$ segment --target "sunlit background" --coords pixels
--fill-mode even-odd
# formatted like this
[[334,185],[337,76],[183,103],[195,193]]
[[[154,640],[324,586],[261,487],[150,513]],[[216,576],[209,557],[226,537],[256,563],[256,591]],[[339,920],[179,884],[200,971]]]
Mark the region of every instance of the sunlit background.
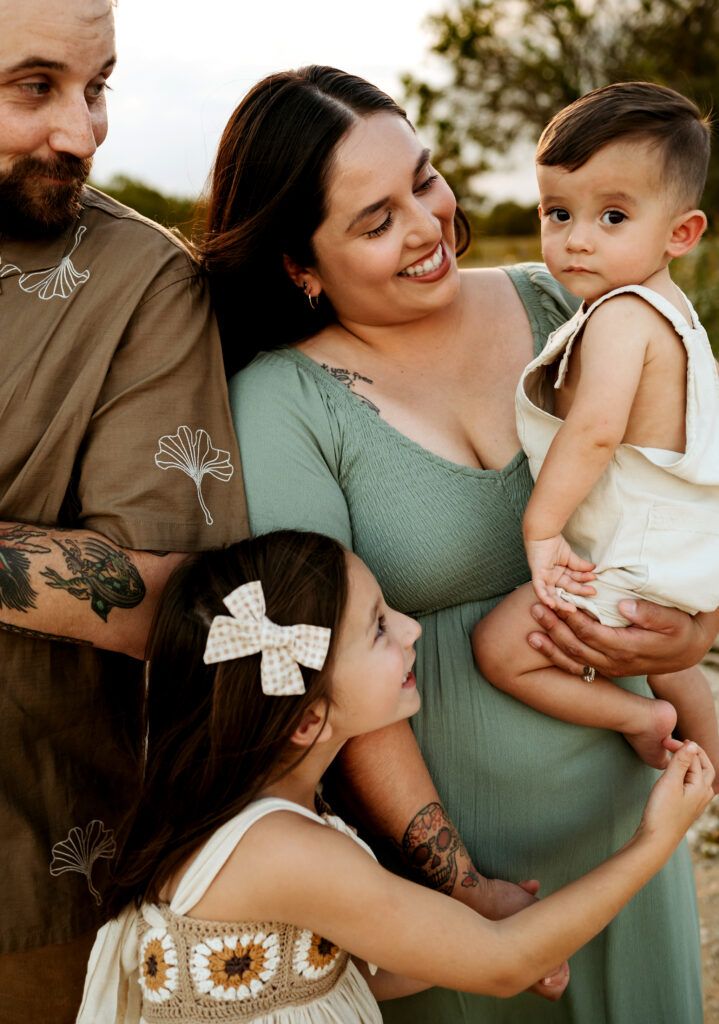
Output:
[[[110,131],[95,160],[94,181],[102,183],[119,173],[139,180],[163,192],[181,196],[196,196],[203,188],[222,129],[235,105],[253,84],[268,73],[310,63],[331,64],[369,79],[401,102],[404,98],[399,76],[406,71],[431,77],[435,71],[429,56],[430,38],[426,25],[427,16],[447,8],[444,0],[363,0],[360,4],[337,0],[263,0],[118,0],[116,11],[118,61],[108,98]],[[487,176],[482,188],[494,196],[532,202],[536,194],[529,151],[526,163],[516,175],[504,170]]]

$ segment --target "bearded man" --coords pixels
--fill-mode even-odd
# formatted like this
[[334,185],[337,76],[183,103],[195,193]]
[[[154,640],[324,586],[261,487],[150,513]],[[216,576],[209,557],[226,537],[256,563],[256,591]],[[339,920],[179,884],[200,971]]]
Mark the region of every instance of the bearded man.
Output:
[[[221,546],[246,534],[240,467],[227,402],[217,331],[204,284],[184,247],[169,233],[86,185],[93,155],[107,133],[105,91],[115,60],[112,0],[0,0],[0,395],[0,686],[0,1023],[73,1021],[79,1004],[88,952],[102,914],[102,883],[116,850],[117,830],[136,793],[141,749],[142,653],[154,596],[179,556],[158,554]],[[117,654],[99,650],[108,619],[120,636]],[[53,635],[37,630],[34,615],[52,606]],[[82,647],[62,641],[84,635]]]

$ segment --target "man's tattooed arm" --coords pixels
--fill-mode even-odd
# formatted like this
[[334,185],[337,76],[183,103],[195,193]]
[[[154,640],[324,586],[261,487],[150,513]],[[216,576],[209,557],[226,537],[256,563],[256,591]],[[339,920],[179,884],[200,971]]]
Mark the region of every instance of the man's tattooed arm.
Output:
[[34,526],[18,523],[0,523],[0,629],[24,636],[93,645],[126,653],[139,658],[143,657],[149,627],[159,593],[173,568],[185,556],[129,551],[90,531]]
[[355,390],[354,385],[359,381],[369,384],[374,384],[373,380],[348,369],[332,367],[322,362],[321,367],[331,374],[337,380],[351,390],[361,402],[369,407],[374,412],[379,414],[380,410],[378,406],[361,393]]

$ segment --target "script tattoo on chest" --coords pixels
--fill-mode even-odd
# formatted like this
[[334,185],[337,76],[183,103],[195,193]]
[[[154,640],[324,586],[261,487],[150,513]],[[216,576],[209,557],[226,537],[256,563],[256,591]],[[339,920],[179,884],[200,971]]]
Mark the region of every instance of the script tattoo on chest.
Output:
[[380,410],[379,407],[365,396],[354,389],[354,385],[359,381],[373,385],[373,380],[353,371],[344,368],[330,367],[329,365],[322,363],[321,367],[331,374],[337,380],[351,390],[361,402],[369,407],[373,411],[379,415]]

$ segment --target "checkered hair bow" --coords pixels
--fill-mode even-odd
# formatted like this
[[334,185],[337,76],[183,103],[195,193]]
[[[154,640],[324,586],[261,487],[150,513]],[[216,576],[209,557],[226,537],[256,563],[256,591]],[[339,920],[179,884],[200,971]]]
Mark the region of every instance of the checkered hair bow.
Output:
[[240,586],[222,600],[233,616],[215,616],[210,627],[203,659],[205,664],[213,664],[261,652],[261,684],[264,694],[272,696],[304,694],[305,686],[299,664],[318,670],[324,666],[332,632],[329,628],[303,624],[282,627],[272,622],[265,614],[265,601],[261,583],[257,580]]

